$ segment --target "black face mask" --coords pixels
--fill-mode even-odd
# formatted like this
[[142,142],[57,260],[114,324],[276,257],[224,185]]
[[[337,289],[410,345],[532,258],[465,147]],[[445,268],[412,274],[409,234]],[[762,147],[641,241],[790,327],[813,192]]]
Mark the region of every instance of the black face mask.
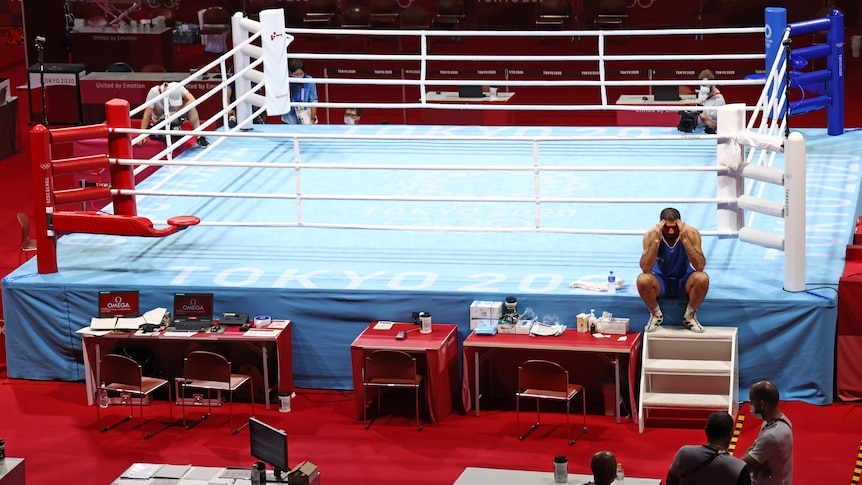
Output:
[[668,244],[674,244],[679,237],[679,226],[671,226],[665,225],[662,229],[662,235],[665,240]]

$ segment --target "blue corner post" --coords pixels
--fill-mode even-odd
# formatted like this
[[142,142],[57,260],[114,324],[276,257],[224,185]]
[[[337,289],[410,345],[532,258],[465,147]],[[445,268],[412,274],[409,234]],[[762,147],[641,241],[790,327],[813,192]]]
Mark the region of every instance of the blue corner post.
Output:
[[[827,41],[826,45],[818,45],[793,49],[793,55],[801,66],[807,64],[807,60],[821,57],[826,59],[827,70],[804,72],[796,72],[793,65],[786,67],[789,76],[801,87],[814,84],[825,85],[825,95],[789,103],[792,114],[799,114],[818,109],[827,108],[827,133],[833,136],[842,134],[844,130],[844,56],[844,21],[842,12],[833,9],[827,17],[786,24],[786,9],[775,7],[766,7],[765,12],[766,31],[765,36],[766,72],[770,72],[781,47],[780,43],[786,29],[790,29],[791,36],[825,31]],[[772,117],[782,117],[782,113],[768,113]],[[779,87],[772,87],[776,92]]]
[[[786,9],[778,7],[767,7],[765,10],[765,70],[767,79],[772,69],[781,47],[781,43],[787,26],[786,13]],[[786,106],[782,106],[775,109],[781,111],[778,113],[767,113],[768,118],[783,118],[785,112]],[[769,96],[771,97],[780,91],[780,87],[773,85],[770,89]],[[789,71],[790,66],[786,67]]]

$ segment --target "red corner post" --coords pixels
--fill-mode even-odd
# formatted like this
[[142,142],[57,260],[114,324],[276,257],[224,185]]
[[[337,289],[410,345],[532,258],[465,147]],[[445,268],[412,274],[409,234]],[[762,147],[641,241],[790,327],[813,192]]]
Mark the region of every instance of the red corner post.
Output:
[[49,234],[48,219],[54,211],[53,186],[53,175],[51,153],[51,137],[47,128],[40,124],[33,127],[30,132],[32,180],[33,185],[35,238],[37,242],[37,267],[40,274],[54,273],[58,271],[56,252],[56,235],[53,231]]
[[[106,103],[106,123],[108,127],[108,154],[110,158],[117,158],[128,159],[132,158],[131,141],[131,135],[124,133],[115,133],[114,128],[131,128],[129,101],[120,99],[112,99]],[[131,190],[135,189],[134,168],[130,165],[112,164],[110,168],[111,184],[114,189]],[[113,195],[113,205],[115,215],[137,216],[135,195]]]

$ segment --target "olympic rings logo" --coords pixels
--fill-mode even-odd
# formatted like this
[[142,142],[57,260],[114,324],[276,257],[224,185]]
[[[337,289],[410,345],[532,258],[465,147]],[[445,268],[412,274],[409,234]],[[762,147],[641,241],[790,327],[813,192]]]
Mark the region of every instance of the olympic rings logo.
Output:
[[51,164],[49,163],[44,163],[39,165],[40,169],[44,170],[48,170],[51,166]]
[[631,9],[637,6],[644,9],[650,8],[657,0],[633,0],[631,4],[627,5],[627,8]]

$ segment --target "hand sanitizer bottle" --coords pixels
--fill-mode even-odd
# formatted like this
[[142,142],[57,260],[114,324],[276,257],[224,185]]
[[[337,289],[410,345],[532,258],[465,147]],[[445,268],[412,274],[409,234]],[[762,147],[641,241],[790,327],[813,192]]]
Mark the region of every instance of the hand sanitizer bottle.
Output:
[[623,483],[625,478],[624,473],[623,467],[621,463],[617,463],[616,474],[616,483]]

